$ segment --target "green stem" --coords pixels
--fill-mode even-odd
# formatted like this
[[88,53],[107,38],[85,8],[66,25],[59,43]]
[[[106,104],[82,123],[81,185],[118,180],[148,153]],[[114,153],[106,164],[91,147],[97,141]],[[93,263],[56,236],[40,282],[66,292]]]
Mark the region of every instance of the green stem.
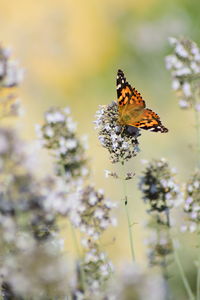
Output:
[[200,118],[199,111],[197,111],[196,106],[199,100],[199,91],[194,83],[192,86],[193,95],[194,95],[193,105],[195,121],[196,137],[197,156],[197,165],[199,169],[200,167]]
[[[197,300],[200,300],[200,254],[198,255],[197,268],[197,273],[196,288],[196,296]],[[200,246],[198,243],[198,251],[200,250]],[[199,234],[199,227],[198,229],[198,236]]]
[[81,254],[79,246],[77,239],[75,230],[71,222],[70,223],[71,234],[72,236],[73,242],[77,255],[80,260],[80,277],[83,290],[85,291],[85,275],[81,262]]
[[175,261],[177,265],[183,282],[184,286],[189,298],[189,300],[195,300],[195,298],[193,294],[190,286],[186,276],[180,260],[178,252],[176,249],[175,243],[176,242],[172,241],[173,243],[174,255]]
[[132,232],[132,225],[129,214],[128,202],[127,189],[125,177],[125,172],[124,163],[122,163],[122,165],[124,169],[124,179],[122,179],[123,181],[124,199],[123,197],[124,203],[124,204],[126,216],[128,228],[129,240],[131,253],[132,257],[132,260],[134,263],[135,259],[134,246]]
[[195,117],[195,124],[196,122],[195,126],[196,130],[197,146],[197,164],[199,169],[200,167],[200,122],[199,113],[194,107]]
[[196,292],[197,296],[197,300],[200,300],[200,269],[199,265],[200,263],[200,259],[198,259],[197,274],[197,279],[196,290],[197,288]]

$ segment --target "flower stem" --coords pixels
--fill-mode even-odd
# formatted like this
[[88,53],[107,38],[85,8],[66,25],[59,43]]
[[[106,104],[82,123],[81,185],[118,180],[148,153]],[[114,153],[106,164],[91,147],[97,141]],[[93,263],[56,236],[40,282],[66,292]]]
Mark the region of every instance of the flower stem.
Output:
[[193,85],[193,92],[194,96],[193,105],[195,121],[196,137],[197,156],[197,165],[199,169],[200,167],[200,119],[199,112],[196,106],[198,104],[199,96],[198,90],[195,85],[194,83]]
[[186,291],[188,295],[189,299],[190,300],[195,300],[195,298],[192,292],[191,288],[187,279],[183,268],[180,260],[178,252],[175,245],[175,241],[173,239],[172,243],[173,242],[174,255],[175,261],[179,269],[180,274]]
[[200,122],[199,113],[194,107],[195,117],[195,124],[196,122],[195,126],[196,130],[197,146],[197,165],[199,169],[200,167]]
[[82,265],[81,259],[81,255],[77,239],[75,230],[71,222],[69,222],[70,224],[71,233],[74,245],[76,252],[77,255],[80,260],[80,278],[83,290],[84,292],[85,290],[85,275]]
[[197,300],[200,300],[200,270],[199,263],[200,265],[200,260],[198,260],[197,271],[197,279],[196,288]]
[[122,179],[123,181],[124,199],[123,197],[124,203],[124,204],[126,216],[128,228],[129,240],[131,253],[132,257],[132,261],[135,261],[134,245],[133,241],[132,230],[132,225],[129,214],[128,202],[127,189],[125,177],[125,171],[124,162],[122,162],[122,165],[124,169],[124,178]]

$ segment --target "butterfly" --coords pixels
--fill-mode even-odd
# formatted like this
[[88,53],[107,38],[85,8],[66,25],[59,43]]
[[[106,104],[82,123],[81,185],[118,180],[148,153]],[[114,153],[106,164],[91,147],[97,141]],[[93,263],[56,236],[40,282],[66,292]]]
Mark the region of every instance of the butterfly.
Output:
[[163,126],[159,116],[154,112],[146,107],[145,102],[140,93],[127,82],[123,72],[120,70],[118,70],[117,77],[117,91],[118,103],[119,121],[118,119],[120,125],[126,125],[144,129],[147,130],[164,133],[168,132],[167,128]]

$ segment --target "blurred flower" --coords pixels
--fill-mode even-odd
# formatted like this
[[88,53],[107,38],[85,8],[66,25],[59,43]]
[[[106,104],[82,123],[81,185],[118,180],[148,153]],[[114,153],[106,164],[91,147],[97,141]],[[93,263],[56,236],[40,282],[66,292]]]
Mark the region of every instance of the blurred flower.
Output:
[[84,257],[81,266],[84,272],[85,282],[87,285],[88,289],[86,292],[93,296],[100,292],[108,279],[109,278],[113,268],[111,263],[108,259],[106,254],[100,250],[100,240],[103,233],[108,227],[116,224],[116,220],[111,216],[112,209],[116,206],[108,199],[106,199],[102,190],[96,190],[91,186],[87,186],[87,187],[79,191],[79,204],[76,210],[75,214],[71,215],[71,221],[74,225],[74,226],[79,228],[82,234],[82,245],[84,249]]
[[71,219],[72,223],[77,227],[90,239],[90,244],[92,240],[96,241],[99,240],[100,236],[106,228],[113,224],[113,219],[110,215],[113,208],[117,206],[109,200],[110,199],[105,198],[104,192],[101,190],[95,190],[95,188],[91,186],[88,186],[78,192],[79,205],[76,211],[77,216],[73,215]]
[[19,63],[16,61],[10,59],[11,52],[10,49],[6,48],[3,48],[0,44],[0,87],[7,87],[7,88],[16,86],[20,84],[23,79],[24,70],[20,68],[19,67]]
[[154,160],[150,162],[146,162],[146,166],[145,170],[140,178],[139,187],[143,195],[143,199],[149,206],[150,219],[147,224],[150,229],[150,235],[146,241],[148,248],[148,257],[150,265],[154,266],[158,265],[161,267],[164,277],[167,278],[167,267],[169,259],[169,255],[173,252],[173,247],[169,232],[171,225],[171,221],[170,210],[174,207],[178,206],[181,202],[179,185],[175,181],[174,177],[175,173],[175,168],[171,169],[165,159],[161,159],[159,160]]
[[[4,256],[4,263],[2,268],[0,268],[1,282],[3,286],[3,294],[6,299],[27,299],[27,297],[41,300],[47,298],[51,299],[59,297],[63,299],[70,293],[70,285],[72,284],[69,279],[71,275],[70,270],[64,257],[58,252],[49,250],[50,244],[46,243],[39,245],[34,245],[28,252],[23,249],[23,251],[19,251],[14,254],[8,254],[6,258]],[[7,298],[6,296],[12,296]]]
[[3,295],[12,299],[19,299],[16,297],[23,297],[27,298],[27,293],[30,298],[44,299],[48,294],[48,297],[65,297],[68,292],[68,284],[66,278],[68,273],[68,269],[61,255],[61,250],[59,244],[59,240],[55,233],[57,230],[56,222],[57,210],[53,210],[48,208],[49,197],[54,197],[54,203],[59,202],[62,197],[66,200],[66,194],[61,187],[57,188],[57,182],[56,178],[50,177],[38,180],[28,166],[29,159],[22,142],[13,130],[0,128],[0,232],[1,236],[0,245],[0,253],[1,257],[0,268],[0,275]]
[[187,222],[188,223],[181,225],[181,230],[182,232],[187,231],[191,232],[191,233],[196,231],[199,230],[200,218],[200,171],[196,169],[196,171],[191,177],[187,183],[185,189],[185,191],[184,210]]
[[174,49],[174,54],[170,55],[166,57],[166,68],[170,70],[173,79],[172,83],[172,87],[177,93],[179,100],[179,104],[181,108],[188,108],[193,105],[197,109],[196,104],[195,106],[196,98],[195,100],[196,94],[200,94],[200,85],[198,79],[200,79],[200,50],[196,44],[192,41],[185,38],[178,38],[180,39],[173,38],[169,39],[170,44]]
[[149,204],[149,212],[151,213],[155,212],[161,215],[160,213],[165,212],[174,207],[179,205],[181,200],[180,199],[180,190],[179,185],[175,182],[174,177],[174,171],[170,169],[168,164],[164,158],[160,160],[154,160],[146,165],[145,170],[140,178],[139,187],[143,194],[143,198],[145,202]]
[[69,182],[69,181],[86,177],[88,175],[89,171],[87,167],[87,160],[85,152],[87,146],[84,136],[82,139],[78,139],[76,135],[76,124],[71,117],[69,108],[62,109],[58,108],[50,108],[45,114],[45,124],[41,127],[37,125],[37,133],[43,147],[49,149],[51,153],[55,158],[56,172],[58,176],[64,176],[65,180]]
[[23,70],[19,67],[18,62],[11,59],[10,57],[11,53],[9,49],[5,48],[0,45],[0,115],[1,119],[7,117],[14,116],[18,116],[22,114],[23,112],[20,102],[17,97],[17,95],[13,91],[13,87],[15,87],[19,85],[23,79]]
[[1,119],[7,117],[16,116],[20,116],[23,112],[22,107],[21,109],[21,104],[17,96],[13,91],[13,87],[17,86],[21,83],[23,79],[23,75],[24,71],[19,67],[18,62],[10,59],[11,52],[8,48],[3,48],[0,44],[0,117]]
[[[155,224],[155,226],[152,226],[152,224],[148,224],[151,229],[151,230],[148,237],[145,241],[145,245],[147,246],[147,252],[149,264],[152,266],[159,266],[165,270],[168,264],[168,260],[167,260],[169,256],[173,252],[173,248],[172,241],[169,235],[168,228],[162,224]],[[156,225],[158,230],[156,230],[155,231]]]
[[112,102],[112,103],[106,106],[100,106],[100,107],[96,114],[96,119],[95,121],[96,129],[98,129],[98,137],[100,142],[103,147],[107,148],[110,154],[110,158],[112,163],[122,162],[126,161],[135,156],[136,156],[139,151],[138,147],[139,143],[137,139],[140,134],[140,130],[136,128],[129,126],[120,126],[118,122],[118,106],[116,102]]
[[137,265],[131,265],[129,264],[124,267],[119,277],[113,282],[113,286],[108,299],[119,300],[123,299],[124,300],[156,300],[165,299],[166,295],[165,285],[163,279],[159,275],[149,272],[145,272],[142,268]]

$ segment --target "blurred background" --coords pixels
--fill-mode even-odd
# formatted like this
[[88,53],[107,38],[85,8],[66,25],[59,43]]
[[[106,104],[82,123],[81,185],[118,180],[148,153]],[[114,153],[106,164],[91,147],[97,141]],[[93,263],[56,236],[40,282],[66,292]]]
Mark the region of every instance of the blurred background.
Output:
[[[156,0],[75,0],[45,0],[41,1],[25,0],[12,1],[1,0],[0,9],[0,22],[1,34],[0,38],[2,45],[13,47],[14,55],[25,69],[25,79],[19,92],[26,114],[15,123],[24,138],[31,140],[35,137],[34,124],[43,122],[43,113],[51,106],[70,106],[73,115],[78,124],[78,134],[87,134],[89,139],[89,154],[95,185],[100,188],[104,188],[108,196],[119,203],[122,195],[122,189],[117,182],[111,179],[105,179],[104,169],[119,171],[118,165],[111,165],[107,151],[100,146],[93,123],[95,113],[100,104],[107,104],[116,99],[116,73],[119,67],[123,70],[129,82],[140,91],[147,103],[147,107],[151,108],[160,115],[164,125],[170,129],[168,134],[144,132],[140,138],[140,152],[137,157],[127,164],[127,170],[133,170],[138,176],[143,168],[140,160],[165,157],[170,161],[171,166],[176,167],[178,171],[178,178],[185,181],[195,166],[195,157],[191,149],[195,140],[194,131],[194,120],[192,112],[180,110],[176,99],[171,87],[170,75],[165,68],[164,57],[170,53],[167,37],[185,35],[200,44],[199,30],[200,26],[200,3],[196,0],[170,0],[166,1]],[[136,254],[137,260],[143,263],[145,256],[143,246],[144,234],[142,228],[146,218],[145,207],[142,202],[140,194],[137,190],[137,177],[129,185],[129,194],[133,221],[137,223],[134,227],[134,238],[136,242]],[[130,252],[125,232],[126,228],[123,209],[119,207],[119,227],[105,237],[106,248],[114,261],[130,260]]]

